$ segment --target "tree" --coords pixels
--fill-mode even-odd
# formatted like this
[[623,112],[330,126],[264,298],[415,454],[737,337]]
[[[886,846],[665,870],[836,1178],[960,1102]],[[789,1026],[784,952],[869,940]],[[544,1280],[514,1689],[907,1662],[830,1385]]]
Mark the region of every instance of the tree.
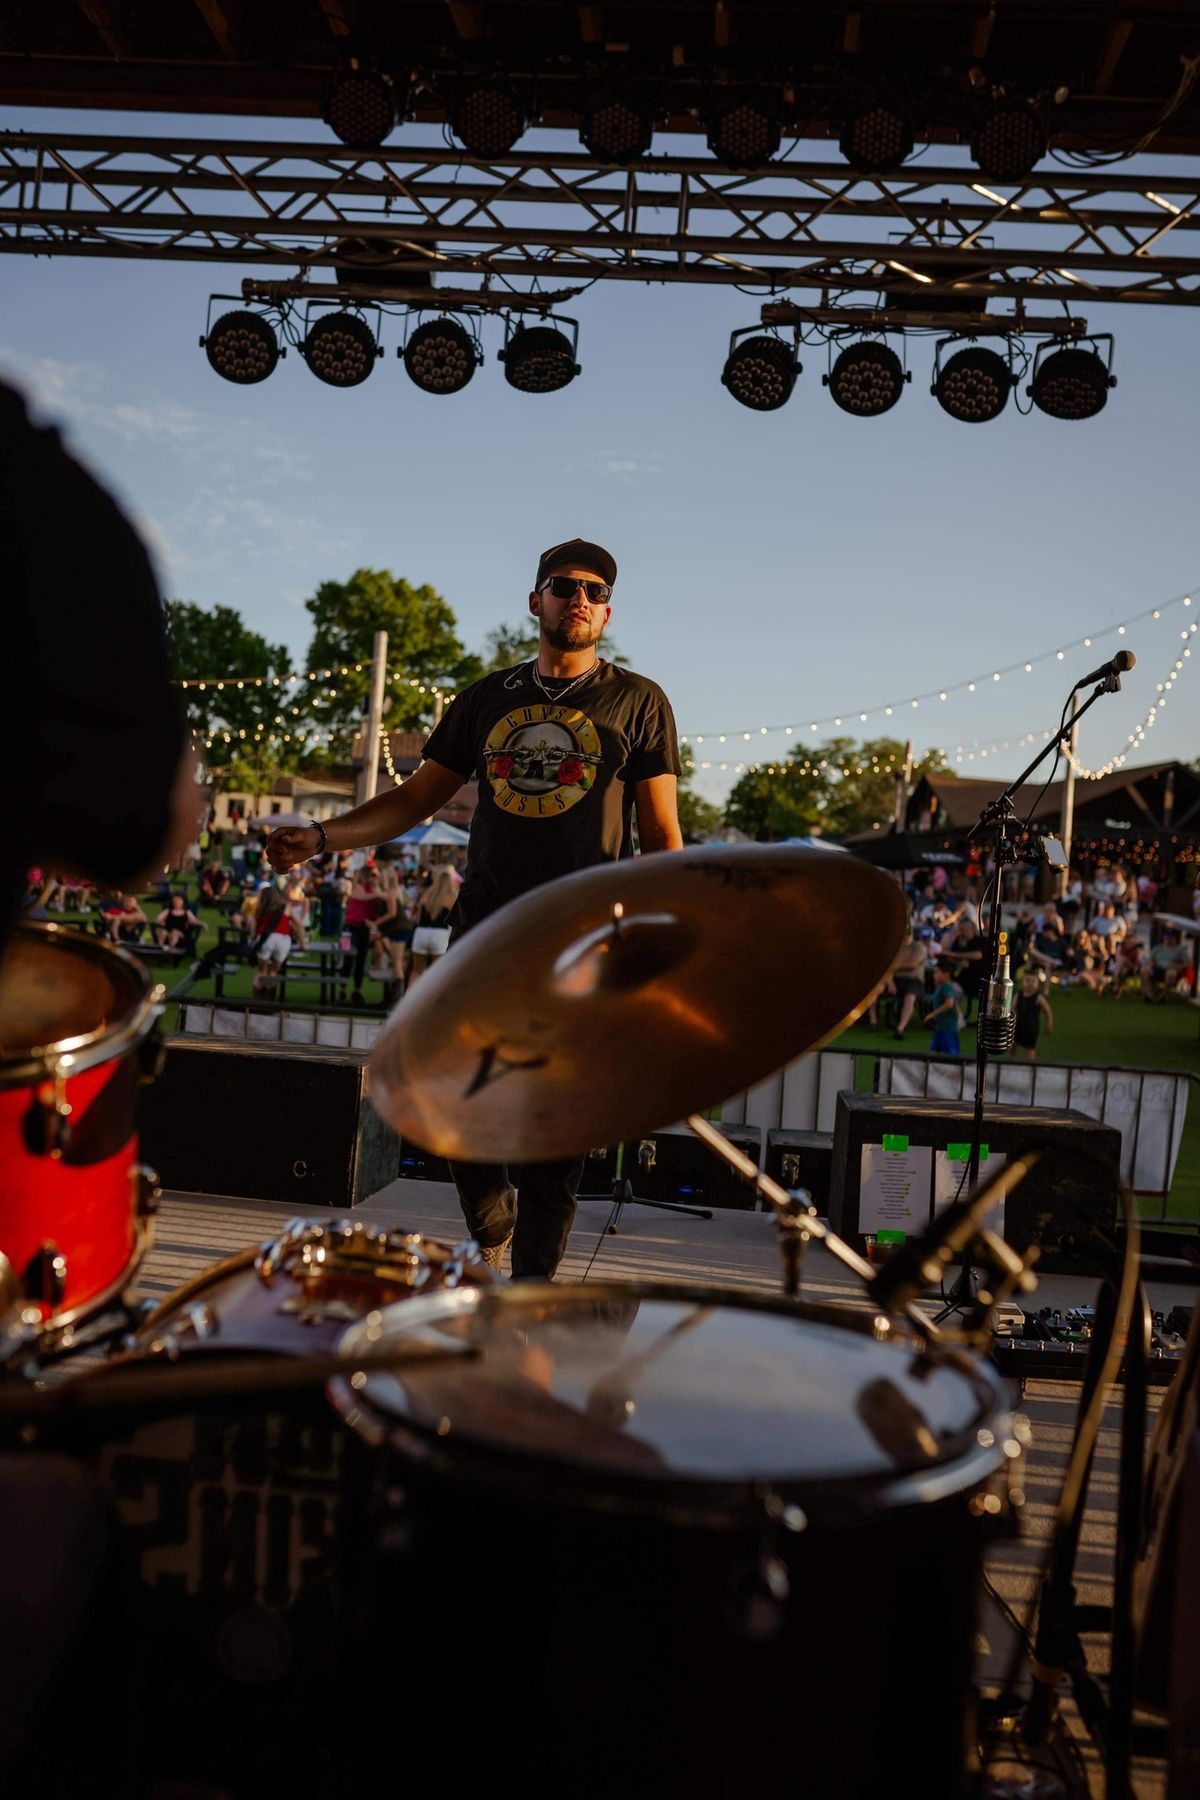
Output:
[[293,719],[291,690],[275,682],[291,673],[292,665],[286,646],[272,644],[260,634],[248,628],[236,609],[221,604],[208,609],[191,602],[168,601],[165,608],[168,642],[177,676],[190,681],[202,680],[205,685],[184,687],[182,695],[189,724],[205,738],[228,732],[231,738],[251,737],[257,732],[283,735],[290,727],[277,721]]
[[387,730],[413,730],[428,722],[433,709],[431,694],[420,687],[456,691],[483,673],[482,660],[466,651],[457,634],[456,616],[444,598],[428,584],[417,587],[385,570],[358,569],[346,582],[324,581],[306,604],[315,629],[308,655],[309,670],[328,671],[309,684],[307,698],[314,718],[351,738],[368,707],[374,634],[379,628],[388,631],[388,673],[383,722]]
[[713,836],[721,825],[722,815],[719,808],[691,790],[696,771],[695,754],[689,745],[685,743],[680,746],[682,771],[678,784],[678,812],[680,825],[685,841],[705,840]]
[[[857,743],[853,738],[837,736],[814,746],[797,745],[783,763],[747,771],[735,786],[726,807],[726,820],[762,841],[816,833],[838,838],[869,829],[878,821],[890,820],[894,815],[897,779],[904,763],[905,744],[887,737]],[[912,783],[928,772],[944,772],[945,760],[942,751],[932,748],[913,761]]]

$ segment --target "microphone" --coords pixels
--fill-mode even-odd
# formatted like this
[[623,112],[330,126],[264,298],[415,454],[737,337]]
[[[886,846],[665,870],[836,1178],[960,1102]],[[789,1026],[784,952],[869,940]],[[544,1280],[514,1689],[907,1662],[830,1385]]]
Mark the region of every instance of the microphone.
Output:
[[979,1015],[978,1031],[980,1041],[989,1055],[1007,1054],[1013,1047],[1015,1039],[1015,1007],[1014,986],[1010,972],[1010,959],[1007,948],[1007,933],[1001,930],[995,969],[985,989]]
[[1134,653],[1128,650],[1121,650],[1108,662],[1081,678],[1075,685],[1076,691],[1095,681],[1109,681],[1132,669],[1135,665],[1136,659]]
[[946,1205],[926,1234],[897,1250],[875,1274],[871,1292],[873,1303],[883,1312],[900,1311],[921,1292],[938,1284],[950,1264],[956,1262],[979,1233],[982,1221],[1006,1190],[1024,1176],[1037,1159],[1036,1152],[1013,1160],[1008,1166],[998,1169],[965,1200]]

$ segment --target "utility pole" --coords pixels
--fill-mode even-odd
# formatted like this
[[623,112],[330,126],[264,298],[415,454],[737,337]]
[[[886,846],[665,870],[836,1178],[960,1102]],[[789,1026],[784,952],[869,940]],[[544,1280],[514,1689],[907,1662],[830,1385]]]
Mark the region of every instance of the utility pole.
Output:
[[1064,784],[1063,803],[1060,824],[1060,836],[1065,856],[1065,865],[1058,873],[1058,898],[1063,899],[1067,895],[1070,879],[1070,868],[1073,832],[1075,791],[1075,765],[1078,743],[1078,718],[1073,721],[1067,745],[1067,770]]
[[433,722],[435,727],[440,723],[443,713],[443,695],[441,690],[437,690],[434,695],[434,701]]
[[906,808],[913,761],[913,741],[908,739],[905,749],[905,757],[902,769],[896,780],[894,815],[895,828],[898,832],[904,829]]
[[388,637],[386,630],[377,630],[374,635],[373,657],[368,709],[364,737],[363,765],[359,776],[357,800],[358,805],[374,797],[376,792],[385,696]]

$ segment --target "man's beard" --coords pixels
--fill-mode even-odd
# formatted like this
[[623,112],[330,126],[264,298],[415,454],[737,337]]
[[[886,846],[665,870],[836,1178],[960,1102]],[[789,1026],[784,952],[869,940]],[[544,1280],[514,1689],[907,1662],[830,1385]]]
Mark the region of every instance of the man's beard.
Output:
[[557,626],[552,626],[543,618],[541,622],[541,631],[547,642],[558,651],[578,652],[597,645],[603,633],[604,625],[594,627],[590,620],[586,622],[565,616]]

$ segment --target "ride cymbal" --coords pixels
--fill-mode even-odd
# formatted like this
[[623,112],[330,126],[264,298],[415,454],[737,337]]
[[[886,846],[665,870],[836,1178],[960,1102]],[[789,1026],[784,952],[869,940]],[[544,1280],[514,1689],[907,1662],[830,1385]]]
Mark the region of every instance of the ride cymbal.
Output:
[[377,1110],[401,1136],[444,1156],[483,1161],[551,1160],[637,1137],[734,1095],[841,1030],[862,1012],[885,978],[903,941],[906,919],[904,897],[893,879],[852,856],[789,846],[747,845],[655,854],[581,871],[533,890],[479,926],[420,979],[392,1013],[373,1051],[371,1095]]

